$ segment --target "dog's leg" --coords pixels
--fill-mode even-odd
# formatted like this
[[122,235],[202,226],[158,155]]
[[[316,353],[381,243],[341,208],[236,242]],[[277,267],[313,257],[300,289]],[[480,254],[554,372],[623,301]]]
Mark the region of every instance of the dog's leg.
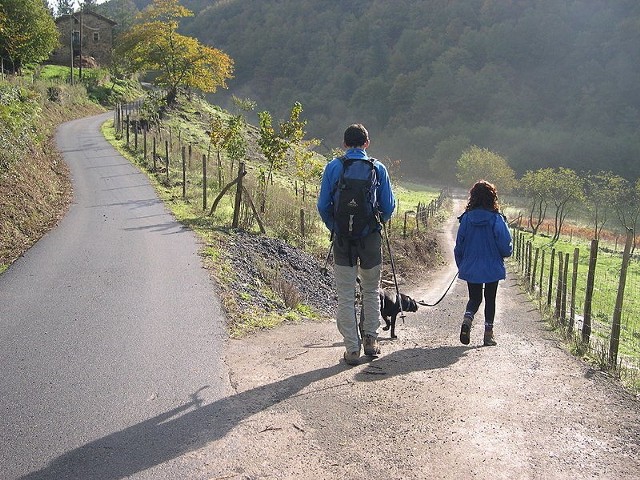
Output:
[[391,330],[390,334],[390,338],[394,339],[398,337],[395,334],[396,316],[397,315],[393,315],[391,318],[390,325]]
[[391,324],[389,319],[387,319],[389,318],[384,316],[382,317],[385,322],[386,325],[383,327],[381,328],[385,331],[389,330]]

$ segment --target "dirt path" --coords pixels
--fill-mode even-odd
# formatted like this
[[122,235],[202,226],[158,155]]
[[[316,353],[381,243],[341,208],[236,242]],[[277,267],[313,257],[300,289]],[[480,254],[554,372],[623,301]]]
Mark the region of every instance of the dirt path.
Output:
[[[409,314],[397,328],[398,339],[390,341],[382,331],[382,356],[350,368],[340,360],[343,348],[334,322],[291,324],[230,343],[227,356],[233,386],[247,407],[227,436],[187,455],[202,465],[202,478],[259,479],[320,478],[449,479],[559,479],[572,478],[637,479],[640,474],[640,402],[605,377],[566,353],[511,275],[499,288],[495,331],[498,347],[481,347],[482,316],[475,323],[470,346],[462,346],[458,339],[462,311],[466,298],[466,284],[458,280],[440,305]],[[449,257],[449,265],[419,286],[405,286],[401,289],[415,298],[433,302],[445,289],[455,272]],[[451,221],[441,232],[452,248],[455,223]]]

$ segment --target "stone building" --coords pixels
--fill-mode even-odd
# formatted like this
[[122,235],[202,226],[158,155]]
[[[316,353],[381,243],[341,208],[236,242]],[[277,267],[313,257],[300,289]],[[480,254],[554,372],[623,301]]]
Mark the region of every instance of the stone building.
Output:
[[74,65],[77,65],[77,60],[82,56],[85,62],[92,57],[99,66],[106,66],[110,64],[113,45],[113,27],[118,23],[92,11],[87,10],[68,15],[63,15],[54,20],[60,33],[60,45],[52,54],[50,60],[52,64],[69,65],[71,61],[70,56],[70,50],[73,49]]

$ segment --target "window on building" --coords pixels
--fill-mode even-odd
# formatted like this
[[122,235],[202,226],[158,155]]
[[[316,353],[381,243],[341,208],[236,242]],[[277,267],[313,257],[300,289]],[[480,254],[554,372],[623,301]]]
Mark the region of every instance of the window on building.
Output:
[[98,43],[99,41],[99,32],[93,32],[93,41],[94,43]]

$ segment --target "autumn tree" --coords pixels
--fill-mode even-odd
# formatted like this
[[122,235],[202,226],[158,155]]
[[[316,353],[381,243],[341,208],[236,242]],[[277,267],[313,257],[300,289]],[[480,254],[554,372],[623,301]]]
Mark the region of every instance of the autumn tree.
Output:
[[[625,230],[632,230],[637,233],[638,222],[640,218],[640,178],[635,181],[635,183],[621,177],[617,177],[615,183],[611,183],[610,201],[620,224]],[[634,238],[632,250],[635,251],[636,246],[636,237],[634,234]]]
[[549,196],[549,200],[553,205],[555,210],[553,243],[559,239],[563,224],[573,204],[584,201],[583,180],[574,170],[562,167],[555,169],[550,169],[548,180],[548,190],[544,193]]
[[302,111],[302,105],[296,101],[292,108],[289,121],[279,123],[279,131],[274,128],[272,116],[269,112],[265,111],[259,113],[259,132],[260,136],[258,143],[269,164],[269,169],[267,175],[267,180],[270,181],[274,172],[283,168],[286,164],[286,155],[291,145],[301,140],[304,136],[305,121],[300,121],[300,115]]
[[507,193],[513,190],[517,184],[515,173],[505,158],[485,148],[481,148],[474,145],[463,152],[457,162],[457,178],[463,186],[469,187],[479,180],[484,179],[494,184],[503,193]]
[[258,144],[269,165],[269,168],[265,175],[263,186],[263,198],[266,199],[266,194],[267,186],[272,180],[273,173],[282,169],[287,164],[286,160],[287,152],[302,141],[305,135],[306,121],[300,120],[300,116],[303,110],[301,103],[295,102],[290,113],[289,120],[280,122],[278,131],[274,128],[271,114],[267,111],[260,112],[258,115],[259,119],[259,135]]
[[193,15],[191,11],[179,4],[177,0],[154,0],[152,4],[138,15],[139,22],[120,37],[116,50],[116,55],[122,56],[132,71],[154,71],[158,73],[153,83],[167,90],[167,104],[174,104],[179,88],[195,88],[204,92],[213,93],[220,87],[226,88],[226,80],[232,77],[233,65],[232,59],[222,51],[199,43],[195,38],[184,36],[177,32],[179,19]]
[[7,61],[11,66],[11,70],[18,73],[23,65],[39,63],[46,60],[58,44],[59,34],[51,13],[41,0],[2,0],[2,15],[0,15],[0,54],[3,69],[7,69]]
[[260,179],[261,189],[260,195],[261,211],[264,211],[266,201],[268,186],[271,180],[273,172],[282,169],[286,163],[286,153],[289,148],[289,143],[277,132],[273,126],[273,120],[271,114],[267,111],[258,112],[259,122],[259,135],[258,144],[269,165],[267,172],[263,172]]
[[529,199],[530,205],[528,217],[528,225],[531,230],[534,237],[545,220],[549,203],[549,183],[554,169],[550,168],[533,171],[527,171],[522,177],[519,182],[520,187],[526,198]]
[[240,114],[231,116],[225,121],[223,147],[228,157],[231,161],[231,165],[230,167],[233,175],[235,161],[240,162],[246,157],[247,149],[247,141],[245,136],[246,126],[246,119]]
[[223,120],[220,116],[216,116],[211,119],[209,127],[209,153],[212,147],[216,149],[216,156],[217,160],[216,163],[218,174],[218,185],[221,186],[223,181],[223,174],[221,152],[225,139],[226,133],[225,124]]
[[613,206],[611,202],[612,194],[623,179],[609,171],[601,171],[594,174],[590,172],[585,179],[584,189],[586,202],[585,204],[591,215],[594,228],[593,238],[599,240],[601,232],[609,218],[609,214],[613,211]]
[[302,184],[302,196],[303,202],[306,198],[307,190],[307,185],[314,179],[320,180],[325,165],[325,161],[318,159],[317,155],[312,149],[320,144],[319,140],[315,139],[301,141],[293,146],[293,153],[295,165],[296,178],[300,180]]

